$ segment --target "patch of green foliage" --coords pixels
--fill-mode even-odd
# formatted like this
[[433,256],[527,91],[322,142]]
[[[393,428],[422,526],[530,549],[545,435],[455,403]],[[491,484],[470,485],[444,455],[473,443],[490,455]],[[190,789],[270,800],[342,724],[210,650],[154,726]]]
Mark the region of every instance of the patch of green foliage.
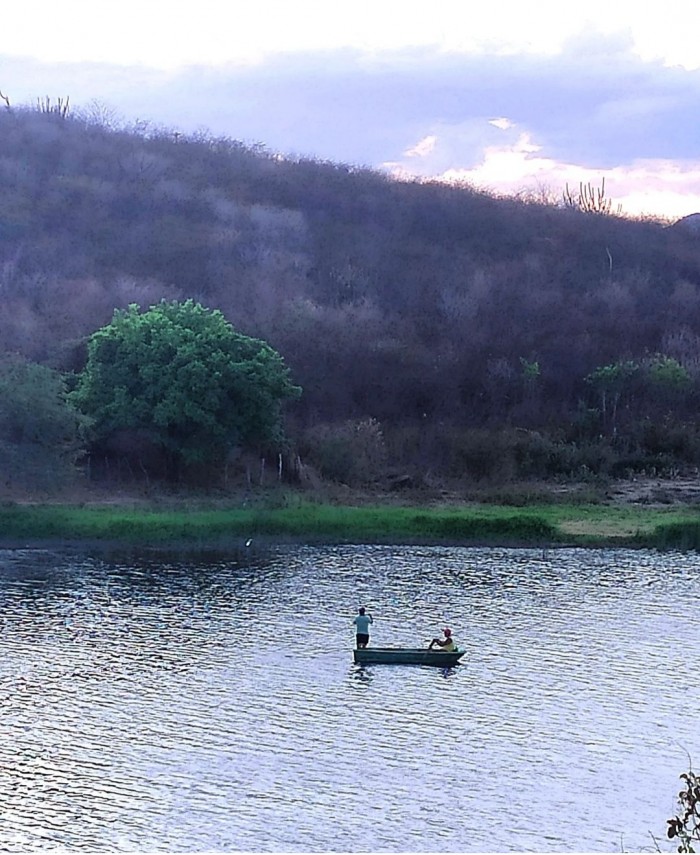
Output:
[[44,487],[58,481],[68,482],[75,475],[74,464],[80,452],[82,434],[87,420],[69,403],[64,379],[58,372],[15,355],[0,357],[0,471],[5,482]]
[[510,508],[417,509],[404,507],[341,507],[326,505],[300,504],[295,507],[165,511],[95,507],[91,508],[50,505],[7,505],[0,507],[0,529],[5,539],[120,540],[130,542],[162,544],[169,541],[216,540],[264,535],[336,542],[407,542],[506,543],[556,543],[563,539],[556,525],[542,513]]
[[168,454],[174,465],[222,462],[228,450],[236,446],[257,447],[282,441],[280,406],[284,400],[297,397],[301,390],[290,382],[289,373],[280,355],[264,342],[237,333],[219,311],[209,310],[194,302],[162,301],[143,313],[135,303],[126,310],[116,310],[112,322],[92,335],[88,347],[88,361],[71,396],[72,402],[93,420],[92,439],[95,445],[109,440],[116,432],[127,430],[142,432],[152,444]]
[[640,543],[660,549],[675,549],[685,551],[695,551],[700,550],[700,520],[682,520],[663,523],[657,526],[651,534],[640,534],[637,539]]

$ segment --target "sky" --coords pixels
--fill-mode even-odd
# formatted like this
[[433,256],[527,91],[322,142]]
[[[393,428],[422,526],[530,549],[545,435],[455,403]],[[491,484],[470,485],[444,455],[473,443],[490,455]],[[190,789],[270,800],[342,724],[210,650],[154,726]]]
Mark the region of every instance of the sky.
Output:
[[464,182],[495,193],[560,201],[567,186],[576,193],[582,184],[600,188],[625,215],[677,218],[700,210],[700,7],[695,0],[586,0],[352,0],[23,0],[0,11],[0,92],[16,106],[69,97],[72,108],[120,125],[145,122],[179,131],[234,138],[283,154],[369,167],[401,176]]

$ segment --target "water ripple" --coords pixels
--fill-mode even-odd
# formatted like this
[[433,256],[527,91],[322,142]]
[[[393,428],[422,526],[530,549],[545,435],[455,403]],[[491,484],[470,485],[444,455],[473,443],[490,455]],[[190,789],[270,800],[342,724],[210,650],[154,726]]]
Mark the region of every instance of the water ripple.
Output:
[[[275,548],[193,562],[150,555],[101,558],[36,550],[0,551],[1,658],[0,665],[0,840],[5,851],[327,851],[654,851],[649,831],[660,837],[674,808],[678,777],[696,751],[699,690],[684,674],[700,639],[695,613],[700,587],[700,558],[690,555],[616,551],[367,547]],[[359,604],[369,604],[374,615],[373,644],[422,644],[448,622],[469,652],[465,664],[453,670],[353,666],[351,617]]]

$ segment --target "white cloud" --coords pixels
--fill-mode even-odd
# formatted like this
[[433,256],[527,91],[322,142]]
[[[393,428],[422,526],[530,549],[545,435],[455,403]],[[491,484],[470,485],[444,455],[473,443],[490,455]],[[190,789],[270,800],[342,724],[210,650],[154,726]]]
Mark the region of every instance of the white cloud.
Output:
[[434,151],[437,143],[437,136],[433,135],[430,135],[425,137],[414,146],[406,150],[404,154],[409,157],[425,157]]
[[587,0],[579,3],[544,0],[526,4],[520,0],[491,0],[487,5],[459,0],[434,0],[429,4],[409,4],[402,0],[354,0],[353,4],[313,0],[143,0],[25,0],[3,6],[0,54],[63,62],[102,62],[173,69],[195,64],[211,65],[256,60],[278,52],[355,49],[371,54],[423,46],[450,52],[499,55],[529,54],[552,57],[566,50],[568,41],[587,26],[605,36],[624,32],[637,56],[697,68],[700,64],[694,20],[697,12],[695,0],[670,0],[642,3],[637,0]]
[[[619,204],[623,214],[631,216],[664,216],[674,218],[700,211],[700,160],[681,163],[662,159],[641,160],[607,170],[596,169],[572,163],[562,162],[538,155],[539,147],[531,143],[527,134],[522,133],[514,145],[486,148],[481,162],[474,167],[449,169],[433,177],[447,182],[464,183],[492,192],[511,195],[527,192],[539,195],[546,189],[552,198],[561,200],[566,186],[576,193],[581,183],[598,189],[604,180],[606,196],[613,200],[613,209]],[[400,177],[408,177],[409,173],[403,164],[394,164],[393,173]]]
[[502,130],[507,130],[514,126],[514,123],[504,117],[489,120],[489,124]]

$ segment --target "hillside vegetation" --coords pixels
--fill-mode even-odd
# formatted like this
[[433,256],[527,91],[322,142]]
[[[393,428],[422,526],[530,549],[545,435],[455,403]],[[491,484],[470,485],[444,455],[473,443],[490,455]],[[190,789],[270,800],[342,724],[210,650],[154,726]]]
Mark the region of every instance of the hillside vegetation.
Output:
[[[383,487],[432,483],[500,482],[531,478],[591,478],[694,470],[700,462],[700,238],[689,229],[586,210],[574,197],[556,204],[521,198],[500,198],[462,186],[395,180],[366,168],[288,157],[230,139],[181,134],[146,124],[117,128],[88,115],[72,115],[45,103],[33,109],[0,112],[0,351],[70,376],[85,366],[87,337],[110,321],[115,308],[191,298],[221,312],[241,333],[267,341],[283,357],[303,395],[287,408],[287,442],[267,466],[278,477]],[[7,483],[41,477],[41,430],[33,432],[0,412],[0,458]],[[110,455],[81,459],[93,479],[149,480],[148,462],[135,449],[121,448]],[[263,477],[243,453],[213,480]],[[23,444],[34,448],[34,456],[17,453]]]

